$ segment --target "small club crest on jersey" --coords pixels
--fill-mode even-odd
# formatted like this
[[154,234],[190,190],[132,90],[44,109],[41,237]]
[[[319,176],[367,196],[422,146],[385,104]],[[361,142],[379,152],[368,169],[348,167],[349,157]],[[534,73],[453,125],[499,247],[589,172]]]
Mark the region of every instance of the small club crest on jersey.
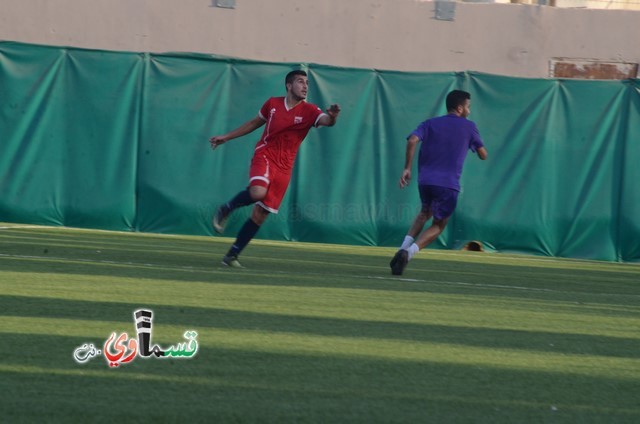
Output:
[[298,124],[302,122],[303,118],[300,116],[295,116],[294,119],[294,124]]

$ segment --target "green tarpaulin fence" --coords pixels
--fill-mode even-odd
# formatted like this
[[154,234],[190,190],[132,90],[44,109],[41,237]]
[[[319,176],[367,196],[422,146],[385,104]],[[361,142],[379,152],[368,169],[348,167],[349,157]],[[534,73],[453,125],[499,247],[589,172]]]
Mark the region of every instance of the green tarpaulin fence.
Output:
[[[291,185],[278,215],[270,218],[258,235],[263,238],[368,245],[398,245],[420,205],[416,184],[402,191],[396,186],[404,161],[405,137],[422,119],[445,113],[444,98],[449,89],[462,88],[472,93],[472,113],[490,153],[488,162],[467,157],[458,209],[434,248],[459,248],[470,240],[481,240],[491,250],[616,261],[640,261],[640,96],[640,81],[586,81],[513,78],[475,73],[414,73],[343,68],[305,64],[311,82],[309,101],[324,107],[338,102],[344,110],[336,127],[313,129],[301,147]],[[209,235],[212,211],[247,184],[248,166],[259,131],[212,151],[207,138],[227,131],[255,116],[266,97],[284,94],[283,75],[301,65],[247,61],[193,54],[146,54],[87,50],[0,42],[0,221],[121,230]],[[232,217],[227,233],[233,236],[249,212],[247,207]]]

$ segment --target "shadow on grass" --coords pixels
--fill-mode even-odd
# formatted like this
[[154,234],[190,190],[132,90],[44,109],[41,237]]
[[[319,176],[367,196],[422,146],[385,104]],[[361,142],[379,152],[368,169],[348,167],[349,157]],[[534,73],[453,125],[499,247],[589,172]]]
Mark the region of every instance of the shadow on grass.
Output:
[[512,330],[444,325],[390,322],[365,320],[308,317],[232,310],[214,308],[184,307],[107,302],[96,302],[17,296],[0,296],[1,315],[6,316],[89,320],[122,322],[130,326],[130,333],[135,334],[132,313],[143,306],[155,311],[154,325],[174,325],[187,327],[261,331],[337,337],[443,343],[464,346],[568,354],[589,355],[624,358],[636,358],[640,348],[640,339],[579,334]]
[[[386,271],[382,272],[378,269],[364,269],[352,270],[346,264],[337,266],[330,263],[308,264],[293,266],[285,261],[278,261],[276,266],[265,259],[253,259],[255,268],[237,270],[222,266],[211,260],[189,258],[183,263],[177,263],[175,254],[148,258],[102,258],[100,262],[61,261],[42,259],[0,257],[0,269],[6,272],[87,276],[102,276],[112,279],[143,279],[148,283],[153,281],[192,282],[212,284],[240,284],[244,285],[313,288],[327,288],[397,292],[430,293],[477,296],[479,302],[488,297],[506,300],[554,302],[555,311],[570,305],[580,306],[580,313],[598,316],[623,316],[636,317],[638,313],[637,304],[638,296],[618,294],[607,295],[589,293],[585,287],[580,287],[580,292],[564,291],[559,286],[550,291],[536,290],[538,283],[497,277],[494,270],[486,269],[481,279],[473,275],[461,275],[456,272],[457,263],[448,264],[443,261],[423,261],[430,269],[407,275],[421,278],[425,281],[409,281],[392,278]],[[436,262],[438,268],[451,266],[444,276],[438,274],[432,262]],[[137,264],[125,265],[125,261],[140,260]],[[6,277],[0,283],[7,284]],[[517,289],[522,286],[533,289]],[[515,276],[511,268],[509,275]],[[505,287],[493,287],[500,284]],[[12,284],[20,284],[19,280]],[[115,264],[108,261],[120,262]]]
[[324,355],[283,354],[204,347],[190,360],[137,359],[119,369],[109,369],[102,357],[82,365],[74,363],[71,354],[74,348],[86,341],[82,338],[4,334],[0,354],[3,358],[0,382],[0,407],[7,422],[88,422],[121,420],[125,422],[377,422],[535,423],[542,422],[640,422],[640,408],[637,403],[637,382],[619,379],[511,369],[432,363],[369,359]]
[[[507,265],[430,259],[427,253],[411,263],[403,277],[424,281],[406,281],[392,278],[388,266],[388,258],[354,253],[318,251],[271,245],[249,246],[243,258],[249,270],[228,270],[218,263],[228,247],[226,240],[210,239],[183,240],[178,238],[134,237],[127,235],[103,235],[89,234],[67,235],[55,238],[55,244],[49,239],[22,241],[7,236],[0,238],[0,266],[3,271],[105,276],[119,278],[141,278],[155,280],[195,281],[212,283],[223,282],[261,285],[342,288],[414,292],[429,292],[463,294],[494,294],[504,298],[586,302],[612,306],[610,314],[624,313],[615,311],[615,305],[637,305],[639,272],[614,272]],[[82,243],[94,243],[92,248]]]

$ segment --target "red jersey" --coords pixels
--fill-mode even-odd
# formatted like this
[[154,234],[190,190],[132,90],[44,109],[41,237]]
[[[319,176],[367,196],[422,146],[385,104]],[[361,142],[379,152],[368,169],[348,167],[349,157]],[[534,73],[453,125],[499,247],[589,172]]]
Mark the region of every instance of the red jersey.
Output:
[[303,101],[289,110],[286,105],[285,97],[272,97],[267,100],[259,111],[259,116],[266,121],[265,129],[260,140],[256,145],[255,152],[265,154],[281,171],[290,171],[293,167],[298,148],[312,127],[317,125],[319,119],[323,113],[321,109],[314,105]]

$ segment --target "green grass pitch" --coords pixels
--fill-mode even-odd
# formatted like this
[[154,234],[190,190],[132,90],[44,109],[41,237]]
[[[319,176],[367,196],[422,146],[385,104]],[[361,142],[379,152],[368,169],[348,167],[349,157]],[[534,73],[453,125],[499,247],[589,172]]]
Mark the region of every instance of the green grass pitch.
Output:
[[[640,423],[640,266],[515,255],[429,250],[418,254],[401,277],[391,277],[388,262],[396,249],[263,241],[254,240],[241,257],[246,269],[228,269],[219,264],[232,239],[91,231],[2,224],[0,236],[0,422],[59,422],[354,423]],[[132,311],[146,307],[154,312],[153,342],[164,345],[177,343],[186,329],[198,331],[199,351],[193,358],[139,358],[111,369],[102,356],[82,364],[74,362],[73,351],[86,342],[102,346],[112,332],[135,334]]]

